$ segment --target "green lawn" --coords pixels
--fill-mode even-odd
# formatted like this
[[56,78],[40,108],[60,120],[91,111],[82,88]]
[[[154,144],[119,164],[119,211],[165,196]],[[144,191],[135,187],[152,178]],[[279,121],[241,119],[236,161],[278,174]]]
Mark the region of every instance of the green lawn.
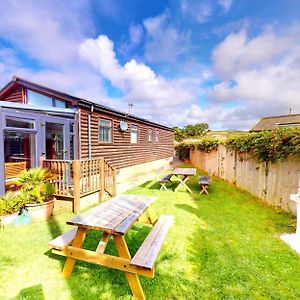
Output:
[[[186,192],[159,191],[159,183],[147,182],[141,186],[133,189],[128,193],[158,196],[153,205],[156,214],[173,214],[175,218],[156,264],[156,273],[154,279],[140,277],[147,299],[300,299],[300,257],[281,241],[278,236],[282,233],[295,231],[295,218],[288,214],[262,204],[255,198],[247,193],[241,191],[221,180],[214,178],[209,195],[199,195],[196,177],[188,183],[195,192],[192,196]],[[8,227],[0,231],[0,299],[132,299],[131,294],[123,272],[81,262],[77,262],[72,276],[67,281],[61,277],[61,270],[65,259],[51,254],[47,242],[69,228],[64,222],[73,216],[69,213],[60,213],[47,223],[39,223],[15,227]],[[148,225],[136,224],[126,237],[131,253],[135,252],[150,230]],[[101,235],[97,232],[91,232],[85,241],[85,247],[94,250]],[[110,240],[107,251],[116,254],[113,244]]]

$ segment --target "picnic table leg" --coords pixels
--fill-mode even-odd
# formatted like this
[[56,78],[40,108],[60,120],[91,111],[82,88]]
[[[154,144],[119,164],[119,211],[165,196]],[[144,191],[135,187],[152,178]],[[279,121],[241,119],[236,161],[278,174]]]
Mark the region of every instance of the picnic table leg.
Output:
[[180,182],[178,186],[176,188],[174,192],[177,192],[180,187],[181,186],[182,186],[191,193],[192,193],[192,192],[188,186],[187,186],[186,182],[187,182],[189,177],[188,176],[184,176],[182,180],[178,175],[178,178]]
[[[87,229],[79,227],[72,243],[72,246],[80,248],[82,245],[86,236]],[[67,278],[71,275],[75,265],[76,261],[76,259],[71,258],[67,258],[63,269],[63,277]]]
[[104,253],[105,250],[110,237],[110,234],[109,234],[105,232],[104,232],[100,241],[97,247],[96,252],[99,253]]
[[[145,299],[145,296],[140,282],[137,274],[129,273],[130,272],[125,272],[125,274],[132,292],[133,296],[137,299]],[[132,259],[129,251],[124,237],[122,236],[115,236],[116,235],[113,236],[116,247],[120,257],[128,259]]]

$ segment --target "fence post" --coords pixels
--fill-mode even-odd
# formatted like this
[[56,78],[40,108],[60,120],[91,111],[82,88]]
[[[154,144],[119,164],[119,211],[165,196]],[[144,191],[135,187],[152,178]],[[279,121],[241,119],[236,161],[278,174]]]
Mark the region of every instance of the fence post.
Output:
[[74,190],[73,194],[74,198],[73,206],[73,210],[75,213],[79,213],[80,209],[80,160],[74,160],[73,165],[73,172],[74,186]]
[[100,168],[99,172],[100,180],[100,186],[99,197],[98,201],[99,203],[103,202],[104,194],[105,183],[104,179],[105,181],[104,175],[105,177],[105,169],[104,158],[101,158],[100,161]]

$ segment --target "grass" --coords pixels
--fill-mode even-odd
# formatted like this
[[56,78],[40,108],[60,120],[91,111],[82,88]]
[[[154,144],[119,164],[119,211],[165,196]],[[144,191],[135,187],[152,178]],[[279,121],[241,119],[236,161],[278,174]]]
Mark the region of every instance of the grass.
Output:
[[[300,299],[300,257],[278,238],[281,233],[294,232],[295,219],[289,214],[264,205],[248,193],[241,191],[221,180],[214,178],[209,195],[199,195],[196,177],[188,182],[195,194],[184,192],[173,193],[176,183],[174,183],[168,192],[159,191],[159,185],[153,181],[133,189],[128,193],[158,196],[153,205],[156,214],[173,214],[175,219],[156,264],[156,273],[154,279],[140,277],[147,299]],[[123,272],[78,261],[72,275],[67,281],[61,277],[61,270],[65,259],[51,254],[47,242],[69,228],[64,222],[73,216],[69,213],[59,213],[50,222],[38,223],[16,227],[8,227],[0,232],[0,299],[132,299],[130,291]],[[135,252],[150,230],[148,225],[136,224],[126,237],[131,253]],[[85,248],[95,249],[101,233],[91,232],[85,242]],[[117,253],[111,240],[106,251],[112,254]]]

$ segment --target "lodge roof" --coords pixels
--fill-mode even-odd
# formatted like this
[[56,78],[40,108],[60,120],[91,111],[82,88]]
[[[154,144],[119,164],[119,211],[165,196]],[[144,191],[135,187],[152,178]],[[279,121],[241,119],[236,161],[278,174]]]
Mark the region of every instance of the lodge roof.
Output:
[[290,114],[288,115],[265,117],[260,119],[257,124],[256,124],[248,131],[252,132],[255,132],[265,130],[270,130],[275,129],[282,126],[288,126],[292,127],[293,126],[300,126],[300,114]]
[[85,99],[71,95],[61,91],[39,84],[30,81],[16,76],[13,76],[11,81],[3,87],[0,91],[0,99],[13,90],[19,86],[23,86],[34,91],[39,92],[48,96],[58,98],[69,102],[73,105],[84,106],[84,107],[93,108],[97,110],[109,113],[124,118],[135,120],[168,130],[173,130],[172,128],[159,124],[137,116],[119,111],[104,105],[100,104],[96,102]]

